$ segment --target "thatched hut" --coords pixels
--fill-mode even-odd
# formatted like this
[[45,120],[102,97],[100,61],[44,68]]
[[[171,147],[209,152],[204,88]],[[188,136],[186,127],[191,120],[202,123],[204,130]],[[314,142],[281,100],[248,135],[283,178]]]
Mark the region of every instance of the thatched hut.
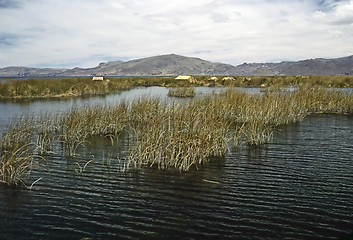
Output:
[[182,75],[178,76],[174,79],[179,80],[187,80],[191,83],[195,83],[196,81],[196,79],[194,77],[190,76],[185,76]]
[[103,81],[104,79],[105,78],[101,76],[99,77],[93,77],[92,80],[95,81]]
[[223,81],[230,80],[234,81],[235,79],[232,77],[228,77],[230,76],[222,78]]

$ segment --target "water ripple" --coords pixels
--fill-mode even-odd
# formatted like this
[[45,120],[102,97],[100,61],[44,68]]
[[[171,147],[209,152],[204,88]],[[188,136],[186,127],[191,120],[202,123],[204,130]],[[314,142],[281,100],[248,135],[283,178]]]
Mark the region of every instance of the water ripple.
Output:
[[[85,237],[97,239],[229,239],[333,239],[348,236],[353,230],[353,205],[351,200],[353,195],[353,181],[352,116],[319,115],[309,117],[303,123],[284,126],[275,134],[273,142],[257,148],[242,146],[233,150],[223,159],[215,159],[198,170],[186,173],[172,172],[161,172],[154,169],[146,169],[122,173],[114,163],[108,166],[102,163],[102,159],[83,156],[75,159],[64,159],[60,154],[49,157],[47,168],[33,173],[33,180],[42,177],[33,191],[2,189],[0,193],[0,225],[1,239],[81,239]],[[92,160],[82,172],[76,162],[82,163]]]

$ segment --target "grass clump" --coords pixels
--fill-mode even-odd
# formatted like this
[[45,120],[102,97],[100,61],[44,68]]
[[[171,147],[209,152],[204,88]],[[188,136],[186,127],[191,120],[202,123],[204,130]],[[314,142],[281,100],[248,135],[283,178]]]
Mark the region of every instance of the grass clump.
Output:
[[249,77],[238,76],[230,77],[219,76],[216,81],[207,76],[195,76],[195,82],[191,82],[187,80],[176,80],[175,77],[135,77],[117,78],[111,77],[107,78],[103,81],[92,81],[92,78],[87,77],[79,78],[41,79],[9,80],[5,82],[0,81],[0,99],[37,98],[60,97],[72,97],[115,93],[120,91],[142,86],[145,87],[154,86],[175,87],[170,90],[170,96],[184,97],[183,96],[191,97],[194,95],[192,88],[196,86],[221,86],[244,87],[259,87],[275,89],[282,87],[294,86],[301,87],[312,87],[316,86],[327,87],[335,87],[339,88],[346,87],[353,87],[353,76],[271,76]]
[[94,81],[90,78],[65,78],[63,79],[33,79],[15,80],[11,80],[4,82],[0,82],[0,99],[34,98],[63,97],[73,97],[89,95],[98,95],[112,93],[132,88],[132,85],[115,79],[102,81]]
[[[110,148],[119,152],[119,140],[127,138],[128,142],[127,150],[120,154],[119,160],[123,165],[122,170],[143,167],[155,167],[159,169],[177,169],[181,171],[187,171],[207,162],[214,157],[224,157],[232,140],[236,144],[259,145],[271,141],[274,132],[278,126],[303,120],[309,114],[329,113],[340,114],[353,114],[353,95],[336,90],[321,88],[311,88],[303,87],[291,92],[279,91],[260,94],[250,94],[230,88],[219,93],[204,96],[180,103],[148,97],[142,97],[130,103],[122,102],[114,106],[90,107],[75,109],[53,116],[46,116],[38,120],[30,118],[22,118],[12,123],[2,136],[1,145],[0,182],[12,185],[24,184],[26,179],[32,168],[38,166],[39,154],[52,153],[55,145],[60,144],[64,147],[62,153],[73,158],[80,153],[80,149],[89,145],[90,139],[104,139],[112,142]],[[106,151],[104,143],[102,151]]]
[[25,186],[25,180],[30,174],[33,168],[37,167],[40,161],[45,159],[37,154],[36,153],[38,149],[36,144],[32,143],[34,132],[34,120],[31,118],[20,118],[17,122],[13,123],[3,134],[0,144],[0,183],[12,186],[16,186],[21,185]]
[[182,98],[189,97],[194,97],[196,95],[194,87],[179,87],[177,88],[170,88],[168,92],[168,96],[171,97],[178,97]]
[[76,155],[78,148],[86,143],[88,138],[94,136],[103,136],[116,137],[123,132],[127,125],[127,113],[128,107],[126,103],[122,103],[113,107],[87,107],[80,109],[73,109],[64,114],[58,116],[58,119],[54,122],[59,126],[58,131],[59,142],[63,144],[68,155],[72,156]]
[[39,159],[44,159],[37,155],[33,154],[33,146],[30,144],[24,145],[12,151],[8,151],[4,152],[1,156],[0,167],[0,182],[4,184],[12,186],[16,186],[21,185],[26,186],[25,180],[30,174],[33,168],[39,164]]
[[227,135],[229,126],[214,115],[210,115],[207,111],[201,111],[192,101],[185,105],[176,105],[168,106],[165,104],[148,117],[138,123],[134,126],[135,142],[129,157],[129,164],[135,166],[155,166],[161,169],[166,169],[175,168],[181,171],[188,171],[190,167],[205,163],[213,156],[224,156],[227,150]]

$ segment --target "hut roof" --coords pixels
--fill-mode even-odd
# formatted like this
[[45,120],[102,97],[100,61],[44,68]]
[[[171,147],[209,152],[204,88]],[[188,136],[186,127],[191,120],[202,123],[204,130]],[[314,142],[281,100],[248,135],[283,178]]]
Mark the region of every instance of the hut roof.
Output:
[[178,76],[174,79],[179,80],[189,80],[193,77],[191,76],[185,76],[179,75],[181,76]]
[[102,81],[105,79],[102,77],[93,77],[92,80],[95,81]]

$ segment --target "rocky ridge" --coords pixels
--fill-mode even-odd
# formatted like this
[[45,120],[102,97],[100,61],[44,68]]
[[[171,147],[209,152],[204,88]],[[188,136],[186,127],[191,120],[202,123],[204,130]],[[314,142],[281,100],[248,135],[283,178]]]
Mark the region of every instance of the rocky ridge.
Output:
[[189,75],[206,75],[210,76],[215,75],[250,76],[288,76],[305,75],[309,76],[346,75],[353,75],[353,55],[345,57],[332,59],[325,59],[321,58],[296,61],[285,61],[278,63],[246,63],[236,66],[228,64],[207,61],[199,58],[188,57],[174,54],[170,54],[127,61],[114,61],[101,63],[97,66],[92,68],[75,68],[71,69],[57,68],[40,68],[18,67],[10,67],[0,68],[0,77],[55,77],[65,76],[69,77],[80,76],[166,76]]

